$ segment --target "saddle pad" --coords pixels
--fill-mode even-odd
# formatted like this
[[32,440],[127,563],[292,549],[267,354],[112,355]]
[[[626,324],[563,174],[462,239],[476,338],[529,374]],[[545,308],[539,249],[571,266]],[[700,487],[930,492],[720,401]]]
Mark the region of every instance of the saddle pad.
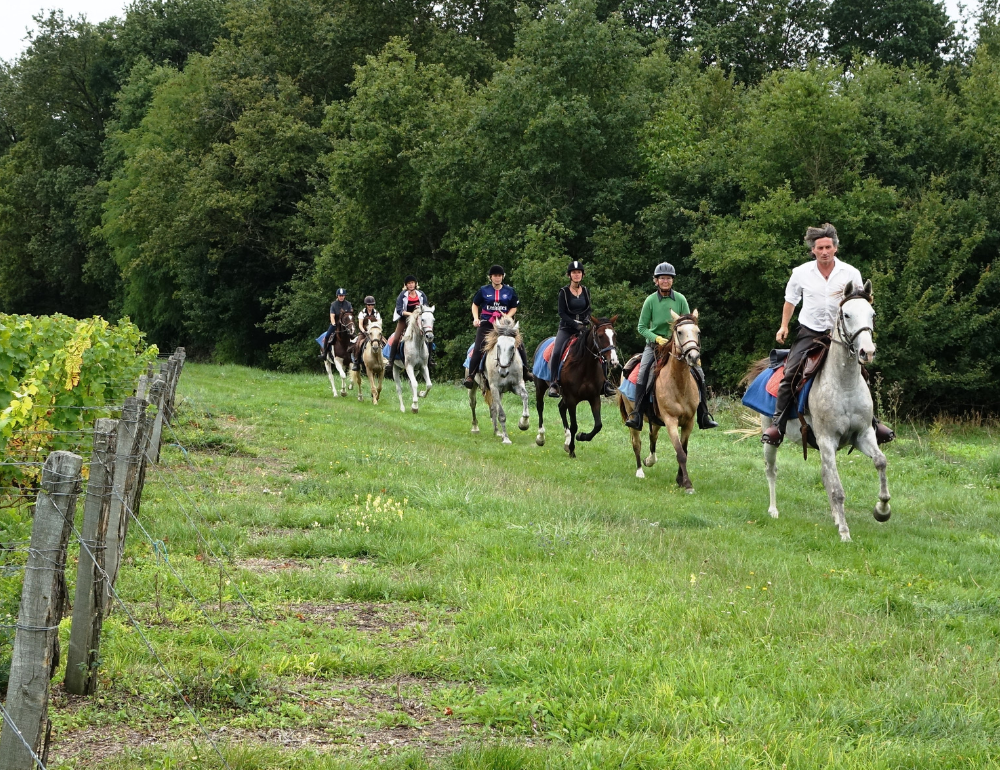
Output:
[[774,370],[772,375],[767,382],[766,387],[766,392],[775,397],[777,397],[779,388],[784,375],[784,366],[783,364]]
[[624,378],[618,388],[618,391],[631,401],[634,402],[636,394],[636,384],[629,378]]
[[555,338],[553,337],[543,343],[543,350],[542,354],[545,362],[549,363],[551,366],[551,356],[554,345]]
[[469,347],[465,359],[463,363],[463,368],[467,370],[470,365],[471,361],[471,356],[475,346],[474,341]]
[[548,358],[551,356],[551,350],[555,337],[550,337],[543,341],[536,350],[533,362],[532,371],[533,376],[537,379],[548,381],[551,377],[550,367]]
[[321,348],[323,348],[326,336],[326,332],[325,332],[320,335],[320,336],[316,338],[316,342],[318,343]]
[[[779,386],[783,370],[782,366],[777,369],[765,369],[755,379],[748,388],[741,401],[743,405],[769,417],[774,415],[777,402],[777,387],[774,388],[774,394],[772,394],[770,386],[772,382]],[[798,413],[806,413],[808,406],[808,398],[814,378],[810,378],[805,384],[799,394],[797,401],[793,403],[790,418],[796,417]]]
[[629,382],[634,386],[637,385],[639,373],[641,367],[636,365],[629,374],[627,380]]

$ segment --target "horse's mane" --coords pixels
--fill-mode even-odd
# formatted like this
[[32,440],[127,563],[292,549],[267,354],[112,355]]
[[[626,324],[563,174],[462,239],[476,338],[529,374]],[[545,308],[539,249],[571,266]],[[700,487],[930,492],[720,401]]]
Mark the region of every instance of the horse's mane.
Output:
[[671,336],[666,344],[657,347],[657,363],[662,366],[674,352],[673,333],[677,325],[683,321],[688,321],[697,324],[697,320],[693,313],[687,313],[679,316],[671,322]]
[[411,340],[413,337],[414,329],[419,329],[419,318],[423,311],[423,305],[418,305],[408,318],[406,327],[402,336],[401,340]]
[[852,281],[850,285],[852,290],[850,293],[845,292],[839,304],[842,305],[850,300],[857,299],[865,299],[869,304],[873,304],[873,295],[869,281],[859,286],[855,286]]
[[514,337],[515,346],[520,346],[522,343],[522,337],[514,322],[508,318],[504,317],[495,324],[493,330],[488,333],[485,340],[483,348],[484,353],[491,351],[496,345],[501,336]]
[[746,388],[766,369],[770,368],[770,357],[765,357],[751,363],[750,367],[744,376],[739,382],[740,386]]

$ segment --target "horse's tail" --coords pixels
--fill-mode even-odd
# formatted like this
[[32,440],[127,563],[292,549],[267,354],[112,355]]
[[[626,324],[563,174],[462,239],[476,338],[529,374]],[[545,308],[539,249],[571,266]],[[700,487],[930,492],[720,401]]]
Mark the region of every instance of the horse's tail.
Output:
[[625,395],[620,391],[618,391],[617,396],[617,402],[619,409],[623,422],[629,418],[629,412],[625,404]]
[[740,385],[745,388],[749,386],[761,373],[770,366],[770,360],[768,356],[753,362],[744,376],[740,381]]
[[485,402],[488,407],[492,407],[493,401],[492,393],[489,387],[482,390],[483,396]]

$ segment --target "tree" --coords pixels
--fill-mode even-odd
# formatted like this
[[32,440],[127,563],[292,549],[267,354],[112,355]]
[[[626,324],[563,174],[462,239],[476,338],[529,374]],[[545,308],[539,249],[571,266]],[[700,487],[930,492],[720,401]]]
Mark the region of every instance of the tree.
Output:
[[940,66],[954,34],[954,24],[950,20],[943,2],[931,0],[832,0],[827,13],[827,24],[829,31],[827,50],[849,67],[861,56],[872,56],[895,66],[925,64],[935,67]]

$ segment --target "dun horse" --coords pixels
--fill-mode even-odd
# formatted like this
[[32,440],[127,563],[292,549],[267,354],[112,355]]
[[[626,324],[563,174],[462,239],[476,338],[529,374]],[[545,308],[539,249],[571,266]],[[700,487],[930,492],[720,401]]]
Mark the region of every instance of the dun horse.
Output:
[[[433,329],[435,308],[431,306],[417,306],[410,316],[402,337],[401,351],[403,355],[403,360],[395,359],[393,369],[393,378],[396,386],[401,412],[405,412],[400,377],[400,373],[404,371],[409,379],[412,391],[411,412],[418,413],[418,397],[423,398],[428,394],[432,387],[429,368],[430,350],[434,337]],[[427,388],[418,392],[418,383],[415,371],[422,370]]]
[[[700,357],[700,329],[698,325],[698,311],[680,317],[672,312],[673,323],[671,340],[658,349],[655,373],[647,376],[655,376],[653,391],[660,421],[666,426],[678,463],[677,482],[688,494],[695,491],[687,471],[688,441],[694,426],[699,400],[699,390],[690,369],[697,364]],[[641,431],[630,429],[632,445],[636,461],[636,477],[644,478],[643,464],[651,468],[656,462],[656,445],[660,427],[652,419],[648,420],[650,436],[650,452],[645,461],[640,461],[641,449]],[[619,406],[623,421],[627,419],[633,408],[632,402],[619,391]]]
[[[499,320],[486,338],[483,349],[485,371],[474,374],[476,381],[482,390],[490,411],[495,436],[502,436],[502,444],[511,444],[506,429],[506,414],[502,406],[502,393],[513,392],[522,398],[523,410],[517,427],[524,432],[529,426],[529,397],[524,381],[522,364],[518,351],[521,341],[518,324],[505,316]],[[478,433],[479,429],[476,414],[476,388],[469,391],[470,406],[472,413],[472,433]]]
[[[891,515],[885,456],[878,446],[873,425],[873,404],[870,391],[863,378],[861,366],[874,360],[876,349],[873,339],[874,310],[872,306],[871,281],[859,287],[850,282],[845,287],[826,362],[815,378],[809,395],[805,418],[813,431],[820,454],[823,484],[827,492],[833,518],[844,543],[851,540],[845,514],[845,496],[836,463],[836,451],[845,446],[852,445],[873,460],[880,482],[879,500],[872,513],[878,522],[887,521]],[[764,453],[770,500],[768,512],[773,519],[779,516],[776,500],[776,458],[778,447],[764,444]],[[801,445],[801,432],[796,421],[785,437]],[[748,374],[762,371],[768,362],[764,359],[753,366]],[[769,427],[772,421],[770,417],[761,416],[762,429]]]
[[[369,384],[373,404],[377,406],[383,385],[384,377],[384,361],[382,351],[385,341],[382,335],[382,327],[380,322],[374,321],[368,324],[366,332],[367,342],[360,356],[360,361],[364,366]],[[363,401],[361,373],[357,364],[351,373],[358,389],[358,400]]]
[[[601,408],[601,399],[606,378],[604,365],[615,366],[619,364],[616,350],[614,325],[617,320],[617,315],[609,319],[592,317],[589,325],[571,343],[559,379],[562,396],[559,407],[564,429],[564,450],[575,459],[576,441],[590,441],[602,429]],[[582,401],[590,404],[594,420],[594,429],[588,433],[577,433],[578,427],[576,409]],[[543,446],[545,442],[543,415],[546,390],[541,382],[536,387],[536,403],[539,425],[536,441],[537,446]],[[553,361],[549,363],[554,372],[558,366],[559,362]]]
[[[334,342],[323,362],[330,381],[333,396],[346,396],[347,390],[353,387],[353,383],[349,379],[347,373],[350,362],[349,354],[353,338],[356,333],[353,313],[343,311],[338,318],[338,322],[334,328]],[[334,365],[342,383],[338,394],[333,369]]]

